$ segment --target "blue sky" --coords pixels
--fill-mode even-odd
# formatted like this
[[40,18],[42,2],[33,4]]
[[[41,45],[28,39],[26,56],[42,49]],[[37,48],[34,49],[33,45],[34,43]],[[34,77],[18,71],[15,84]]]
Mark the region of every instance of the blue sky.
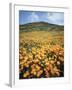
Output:
[[20,10],[19,13],[19,24],[24,24],[34,22],[42,22],[40,21],[45,22],[52,23],[53,24],[64,25],[64,13],[62,12],[46,12],[32,11],[28,11]]

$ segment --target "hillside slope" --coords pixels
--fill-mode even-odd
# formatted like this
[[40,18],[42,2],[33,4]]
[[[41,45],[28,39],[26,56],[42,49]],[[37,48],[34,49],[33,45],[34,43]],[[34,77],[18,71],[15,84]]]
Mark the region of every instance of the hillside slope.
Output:
[[44,30],[49,31],[54,31],[52,30],[57,31],[63,31],[64,30],[64,26],[57,25],[44,22],[33,22],[35,23],[30,23],[22,25],[19,25],[19,30],[22,31],[26,31],[24,32],[36,30],[37,32],[37,30],[42,31],[42,30],[46,31]]

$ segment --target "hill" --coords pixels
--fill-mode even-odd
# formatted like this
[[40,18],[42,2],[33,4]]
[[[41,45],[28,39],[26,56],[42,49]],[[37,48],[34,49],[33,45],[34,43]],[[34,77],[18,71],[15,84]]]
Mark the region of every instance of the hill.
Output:
[[36,31],[43,31],[41,30],[46,31],[44,30],[49,31],[63,31],[64,30],[64,26],[52,24],[45,22],[32,22],[34,23],[22,24],[24,25],[19,25],[19,30],[22,31],[27,32],[35,30]]

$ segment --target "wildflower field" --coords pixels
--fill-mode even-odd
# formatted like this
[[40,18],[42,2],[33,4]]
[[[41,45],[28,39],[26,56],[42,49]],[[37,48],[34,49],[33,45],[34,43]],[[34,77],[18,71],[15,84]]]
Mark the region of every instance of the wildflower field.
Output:
[[37,78],[41,78],[62,77],[64,76],[64,31],[62,30],[41,30],[43,31],[39,30],[34,30],[30,31],[20,31],[19,34],[19,78],[22,79]]

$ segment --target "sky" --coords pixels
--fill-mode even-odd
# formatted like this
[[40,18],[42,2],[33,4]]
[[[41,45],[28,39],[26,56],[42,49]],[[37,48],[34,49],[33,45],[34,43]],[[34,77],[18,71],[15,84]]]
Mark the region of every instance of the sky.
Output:
[[64,13],[62,12],[47,12],[33,11],[28,11],[20,10],[19,13],[19,24],[25,24],[35,22],[47,22],[52,24],[63,25],[64,25]]

